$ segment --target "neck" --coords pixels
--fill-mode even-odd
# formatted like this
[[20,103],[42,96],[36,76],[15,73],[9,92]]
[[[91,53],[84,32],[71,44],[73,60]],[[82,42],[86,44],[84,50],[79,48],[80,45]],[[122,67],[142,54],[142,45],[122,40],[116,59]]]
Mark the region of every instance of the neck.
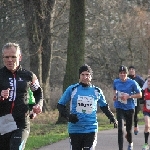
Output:
[[126,77],[125,79],[121,79],[121,81],[125,82],[127,79]]
[[84,83],[80,82],[79,84],[83,86],[81,87],[87,87],[91,85],[91,83]]

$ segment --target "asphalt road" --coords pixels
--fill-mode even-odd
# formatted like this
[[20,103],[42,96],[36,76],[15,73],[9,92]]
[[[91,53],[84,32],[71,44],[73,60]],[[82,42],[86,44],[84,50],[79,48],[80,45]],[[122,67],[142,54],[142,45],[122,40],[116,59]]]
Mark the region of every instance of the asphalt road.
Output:
[[[118,150],[117,135],[117,129],[110,129],[112,130],[100,131],[98,134],[98,136],[96,150]],[[69,140],[68,138],[65,140],[63,140],[59,142],[43,147],[38,150],[70,150]],[[143,126],[139,126],[139,130],[140,130],[138,134],[139,135],[134,135],[134,132],[133,135],[133,140],[134,150],[142,150],[142,146],[144,143],[144,126],[142,125]],[[124,150],[127,150],[128,143],[125,138],[124,141]]]

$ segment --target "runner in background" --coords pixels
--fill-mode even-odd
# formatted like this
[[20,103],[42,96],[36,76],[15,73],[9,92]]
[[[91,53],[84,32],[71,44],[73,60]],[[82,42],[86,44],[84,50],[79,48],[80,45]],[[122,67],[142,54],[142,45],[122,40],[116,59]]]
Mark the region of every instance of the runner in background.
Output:
[[128,71],[127,67],[122,65],[122,66],[119,67],[119,79],[115,79],[113,84],[114,94],[114,99],[113,97],[114,103],[114,107],[115,107],[117,112],[118,130],[118,140],[119,150],[123,150],[123,143],[124,137],[123,139],[124,129],[124,120],[126,120],[126,124],[127,140],[129,144],[127,150],[133,150],[132,132],[132,128],[134,113],[135,106],[134,101],[135,98],[141,98],[142,96],[141,89],[137,82],[127,77],[128,73]]
[[150,122],[150,76],[147,77],[147,83],[146,81],[147,85],[147,86],[142,92],[142,98],[144,102],[142,103],[144,104],[143,107],[143,112],[145,123],[144,136],[145,142],[142,148],[142,150],[149,150],[148,140],[149,136]]
[[[137,135],[139,131],[138,124],[138,114],[140,110],[140,100],[137,98],[134,99],[135,104],[135,108],[134,119],[134,134]],[[141,88],[142,88],[145,81],[144,80],[141,76],[137,75],[136,75],[135,71],[135,67],[133,66],[129,66],[128,71],[129,69],[129,72],[128,77],[132,79],[133,80],[134,80],[138,83]]]

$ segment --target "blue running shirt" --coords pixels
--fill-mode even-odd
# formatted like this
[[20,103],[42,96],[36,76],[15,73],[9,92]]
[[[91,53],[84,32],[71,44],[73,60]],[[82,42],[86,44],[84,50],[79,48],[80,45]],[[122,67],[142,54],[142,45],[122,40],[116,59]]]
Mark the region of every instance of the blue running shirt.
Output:
[[68,132],[71,133],[85,133],[94,132],[98,132],[97,112],[97,102],[99,106],[106,106],[107,104],[105,98],[101,89],[92,85],[88,87],[83,87],[78,83],[68,87],[58,102],[59,104],[66,105],[70,100],[70,113],[73,114],[77,114],[79,121],[76,123],[75,124],[70,122],[68,124]]

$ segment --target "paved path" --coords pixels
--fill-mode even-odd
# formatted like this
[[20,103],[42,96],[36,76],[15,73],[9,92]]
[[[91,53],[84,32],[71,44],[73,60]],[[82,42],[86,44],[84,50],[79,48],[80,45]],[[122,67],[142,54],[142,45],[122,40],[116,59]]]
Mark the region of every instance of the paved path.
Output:
[[[117,137],[117,129],[110,129],[112,130],[100,131],[98,134],[98,140],[96,148],[96,150],[118,150]],[[70,150],[69,147],[69,139],[68,139],[55,143],[41,148],[38,150]],[[144,130],[144,126],[142,125],[143,126],[139,126],[140,131],[137,136],[133,134],[133,140],[134,146],[134,150],[142,150],[142,146],[144,143],[144,133],[143,135]],[[128,150],[127,149],[128,144],[125,138],[124,143],[124,150]]]

